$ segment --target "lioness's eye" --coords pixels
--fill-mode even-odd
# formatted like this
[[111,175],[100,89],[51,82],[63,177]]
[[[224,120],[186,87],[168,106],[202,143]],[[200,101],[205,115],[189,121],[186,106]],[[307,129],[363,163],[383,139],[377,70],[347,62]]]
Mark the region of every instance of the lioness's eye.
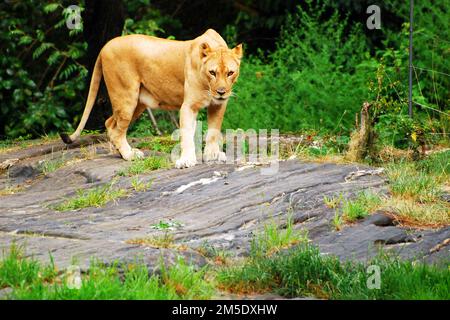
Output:
[[210,73],[210,74],[215,77],[216,75],[215,71],[212,70],[208,72]]
[[234,71],[229,71],[228,73],[228,77],[232,76],[234,73]]

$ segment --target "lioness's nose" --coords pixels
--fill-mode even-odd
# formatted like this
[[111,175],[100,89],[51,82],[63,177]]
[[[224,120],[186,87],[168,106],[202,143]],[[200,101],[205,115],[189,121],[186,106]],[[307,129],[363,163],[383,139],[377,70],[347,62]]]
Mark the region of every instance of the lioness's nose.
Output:
[[226,89],[223,87],[221,87],[216,90],[219,95],[224,95],[226,93]]

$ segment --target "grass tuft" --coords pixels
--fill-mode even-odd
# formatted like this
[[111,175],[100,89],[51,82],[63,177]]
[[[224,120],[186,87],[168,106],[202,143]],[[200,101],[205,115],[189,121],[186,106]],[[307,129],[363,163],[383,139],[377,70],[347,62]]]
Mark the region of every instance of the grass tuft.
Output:
[[138,176],[136,176],[131,179],[131,185],[133,189],[137,192],[142,192],[146,191],[150,188],[152,183],[151,181],[146,183],[141,180],[140,180]]
[[112,183],[94,188],[86,190],[81,189],[77,191],[77,195],[75,197],[68,199],[62,203],[52,208],[58,211],[63,211],[78,210],[83,208],[92,207],[100,207],[104,205],[109,202],[128,195],[128,191],[124,189],[114,187],[114,181]]
[[342,215],[345,220],[349,222],[353,222],[359,219],[365,218],[367,216],[377,208],[381,203],[381,198],[377,195],[368,191],[361,191],[354,200],[344,200],[342,207]]
[[275,253],[304,241],[307,241],[307,235],[305,231],[300,231],[293,228],[292,216],[289,216],[285,227],[281,228],[274,222],[265,225],[262,231],[255,234],[251,244],[251,254],[257,256],[269,256]]
[[120,176],[131,176],[145,173],[163,168],[167,168],[170,167],[170,163],[166,158],[160,157],[147,157],[149,158],[139,159],[133,160],[130,166],[126,169],[119,171],[118,174]]
[[416,170],[414,163],[403,163],[399,164],[394,164],[387,167],[387,174],[389,181],[390,190],[393,195],[405,199],[409,199],[424,203],[436,201],[439,197],[441,193],[439,184],[436,180],[434,176],[428,174],[422,170]]

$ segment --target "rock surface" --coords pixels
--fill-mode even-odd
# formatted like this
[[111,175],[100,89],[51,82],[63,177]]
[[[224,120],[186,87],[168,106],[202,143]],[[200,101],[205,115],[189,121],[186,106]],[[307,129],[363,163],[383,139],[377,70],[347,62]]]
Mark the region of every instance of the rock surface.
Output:
[[[117,172],[129,165],[116,154],[111,154],[108,146],[96,138],[86,139],[68,150],[61,142],[0,154],[0,163],[6,164],[0,177],[0,189],[18,185],[24,189],[14,194],[0,196],[0,249],[8,251],[12,242],[26,245],[26,253],[47,262],[50,254],[59,268],[64,268],[76,261],[83,269],[88,268],[91,258],[95,257],[107,263],[117,260],[130,261],[141,259],[152,269],[157,268],[161,257],[170,262],[180,254],[199,267],[207,262],[197,249],[207,244],[216,248],[229,251],[237,256],[248,254],[252,235],[269,222],[285,223],[288,215],[292,215],[296,229],[308,230],[309,239],[320,247],[323,254],[334,254],[343,260],[354,259],[363,261],[377,254],[378,250],[395,251],[403,258],[422,260],[426,262],[448,262],[450,227],[437,230],[417,230],[402,228],[380,212],[337,232],[331,226],[335,211],[324,205],[323,196],[352,195],[366,188],[378,192],[387,192],[383,176],[354,173],[371,168],[360,165],[341,165],[322,163],[307,163],[297,160],[281,161],[276,175],[262,175],[260,167],[219,164],[203,164],[184,170],[172,169],[155,171],[140,175],[141,181],[153,183],[147,191],[139,192],[131,190],[131,177],[118,177],[117,187],[129,189],[130,195],[99,208],[88,208],[77,211],[62,212],[54,211],[51,207],[75,195],[78,189],[86,189],[108,183],[117,176]],[[137,239],[158,236],[165,232],[172,234],[176,244],[167,249],[129,243]],[[52,159],[64,157],[65,165],[53,172],[42,175],[39,165],[51,155]],[[160,222],[174,222],[175,230],[163,231],[153,228]],[[79,145],[92,145],[94,157],[87,157]]]

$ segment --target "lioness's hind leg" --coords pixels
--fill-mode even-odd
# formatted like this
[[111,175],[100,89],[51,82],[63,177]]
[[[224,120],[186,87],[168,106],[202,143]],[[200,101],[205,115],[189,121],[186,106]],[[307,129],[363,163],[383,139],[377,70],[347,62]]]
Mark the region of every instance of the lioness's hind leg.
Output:
[[113,107],[113,116],[108,119],[105,124],[107,129],[108,136],[110,140],[120,153],[124,160],[132,160],[136,158],[140,158],[144,156],[143,152],[137,149],[132,149],[129,144],[126,138],[126,134],[137,105],[137,94],[133,94],[133,92],[124,93],[122,94],[127,94],[127,98],[121,98],[117,91],[112,94],[110,93],[111,102]]

